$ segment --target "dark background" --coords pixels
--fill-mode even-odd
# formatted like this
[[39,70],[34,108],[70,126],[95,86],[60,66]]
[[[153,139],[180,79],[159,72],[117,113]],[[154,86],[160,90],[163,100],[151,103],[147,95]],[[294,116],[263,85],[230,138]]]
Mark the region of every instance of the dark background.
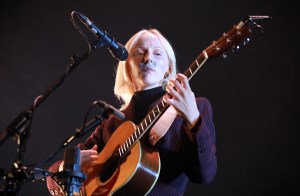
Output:
[[[154,27],[159,29],[170,41],[175,49],[180,70],[184,71],[205,48],[240,21],[249,15],[271,15],[273,20],[256,21],[266,29],[264,35],[255,30],[251,36],[251,42],[235,53],[228,52],[228,59],[215,58],[205,64],[190,83],[196,95],[206,97],[211,101],[214,111],[214,119],[217,135],[218,172],[213,182],[207,185],[189,184],[185,195],[298,195],[300,182],[299,177],[299,148],[297,144],[299,140],[299,96],[297,92],[299,88],[299,19],[297,6],[287,1],[256,0],[252,1],[236,0],[223,1],[219,0],[203,1],[168,1],[160,0],[144,1],[80,0],[47,0],[41,1],[27,0],[2,1],[0,16],[0,130],[1,132],[18,114],[32,105],[35,98],[41,94],[63,74],[70,63],[70,57],[77,53],[81,56],[88,47],[70,21],[70,12],[75,10],[86,15],[101,28],[107,31],[123,44],[136,32],[143,28]],[[114,96],[113,90],[115,66],[117,62],[105,48],[101,48],[79,66],[61,86],[39,106],[33,119],[24,159],[24,165],[38,162],[47,157],[82,125],[85,113],[94,100],[101,99],[118,108],[119,103]],[[10,136],[0,147],[0,168],[9,171],[17,154],[17,142]],[[39,180],[34,183],[29,181],[22,186],[23,195],[48,195],[45,182]],[[45,168],[63,157],[63,150],[55,158],[40,168]],[[84,140],[87,135],[71,144],[73,145]]]

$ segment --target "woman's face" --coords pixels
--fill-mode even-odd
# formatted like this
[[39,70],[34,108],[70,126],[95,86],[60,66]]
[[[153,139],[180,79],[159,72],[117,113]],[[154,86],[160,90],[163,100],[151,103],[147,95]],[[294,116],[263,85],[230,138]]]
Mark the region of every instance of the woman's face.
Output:
[[128,60],[129,68],[129,73],[131,77],[133,85],[134,85],[135,91],[150,89],[156,87],[161,86],[165,75],[169,70],[169,62],[167,54],[160,41],[156,35],[149,32],[145,32],[140,38],[135,45],[131,50]]

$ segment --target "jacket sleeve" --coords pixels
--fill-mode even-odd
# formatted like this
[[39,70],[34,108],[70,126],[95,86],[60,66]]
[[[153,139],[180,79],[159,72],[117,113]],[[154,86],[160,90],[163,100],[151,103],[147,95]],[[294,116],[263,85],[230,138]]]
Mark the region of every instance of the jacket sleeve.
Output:
[[185,164],[185,172],[191,181],[197,183],[207,183],[211,182],[214,178],[216,174],[217,170],[216,145],[215,127],[213,121],[213,113],[211,105],[208,99],[204,98],[196,98],[197,106],[200,113],[200,117],[196,125],[191,131],[194,137],[194,141],[192,141],[187,137],[184,138],[184,143],[183,152],[186,159]]
[[100,126],[98,126],[92,134],[87,138],[85,142],[78,145],[81,148],[79,149],[85,150],[93,148],[94,145],[97,145],[98,149],[98,152],[101,152],[111,135],[117,127],[121,122],[117,120],[114,116],[110,115],[109,118],[103,121]]

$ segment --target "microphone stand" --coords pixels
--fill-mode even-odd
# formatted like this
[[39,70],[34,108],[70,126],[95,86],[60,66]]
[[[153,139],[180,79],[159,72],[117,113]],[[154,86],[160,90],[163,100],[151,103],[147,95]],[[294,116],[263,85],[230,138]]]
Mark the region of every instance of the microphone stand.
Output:
[[[0,177],[6,178],[6,181],[4,190],[0,188],[0,196],[2,196],[3,191],[9,195],[21,195],[21,185],[31,179],[28,175],[27,167],[22,164],[26,148],[26,144],[29,138],[30,134],[29,130],[32,122],[33,116],[35,109],[43,103],[50,94],[63,83],[66,78],[85,60],[91,55],[91,50],[89,50],[81,57],[78,56],[78,54],[72,56],[71,58],[72,62],[67,68],[66,72],[60,76],[58,80],[51,85],[44,93],[40,95],[35,99],[33,104],[27,109],[20,113],[0,134],[0,147],[8,137],[13,136],[17,137],[17,145],[18,143],[17,151],[17,156],[15,162],[13,163],[12,170],[8,172],[1,172]],[[97,43],[98,47],[105,46],[106,43],[101,43],[104,39],[98,39],[93,43]],[[1,174],[2,173],[11,174],[8,177]],[[91,49],[90,44],[88,49]]]
[[108,118],[108,114],[111,112],[107,110],[108,111],[104,111],[101,115],[96,116],[95,115],[93,119],[88,122],[83,126],[80,128],[75,130],[75,134],[68,138],[64,140],[64,141],[55,152],[51,154],[48,158],[36,164],[31,164],[34,165],[37,167],[40,166],[45,163],[49,161],[61,150],[65,148],[75,139],[83,136],[87,133],[95,129],[104,119]]
[[[92,46],[87,40],[87,38],[79,28],[74,20],[73,15],[76,12],[72,12],[71,17],[73,24],[80,33],[86,40],[88,43],[89,49],[81,58],[76,54],[71,57],[72,62],[67,68],[66,72],[55,82],[42,94],[37,97],[34,101],[33,105],[19,114],[0,134],[0,147],[8,137],[13,136],[17,138],[17,156],[11,171],[7,172],[0,168],[0,177],[6,178],[6,182],[4,190],[0,188],[0,196],[2,196],[2,193],[9,193],[9,195],[21,195],[21,184],[29,180],[27,168],[26,166],[23,166],[23,160],[25,153],[26,145],[30,135],[30,128],[32,123],[33,115],[35,110],[40,104],[44,102],[47,97],[57,88],[61,85],[68,76],[79,66],[81,62],[85,60],[91,55],[91,50],[95,51],[103,46],[113,46],[110,44],[115,43],[113,39],[107,40],[107,36],[100,37],[94,41]],[[111,51],[111,52],[115,58],[114,53],[115,52]],[[11,175],[4,175],[9,174]]]
[[[21,195],[20,191],[22,183],[28,181],[29,175],[27,169],[27,167],[22,164],[26,148],[26,144],[29,138],[30,134],[29,130],[32,122],[34,110],[42,103],[43,103],[48,96],[57,88],[61,85],[64,81],[80,64],[83,60],[87,59],[90,55],[90,50],[81,57],[80,58],[77,54],[71,57],[72,63],[67,67],[67,71],[59,77],[59,79],[50,86],[43,94],[38,96],[34,101],[33,105],[19,114],[4,130],[5,131],[0,132],[0,147],[9,136],[15,136],[17,139],[18,148],[17,149],[17,156],[15,161],[12,167],[12,171],[6,172],[0,172],[8,174],[6,176],[0,175],[0,177],[7,177],[4,191],[11,195]],[[0,189],[0,193],[4,190]]]
[[[43,94],[38,96],[35,100],[33,105],[19,114],[0,134],[0,145],[10,136],[11,136],[15,135],[21,139],[26,139],[26,137],[29,133],[26,129],[30,123],[34,111],[52,92],[61,85],[64,81],[80,64],[83,60],[87,59],[90,55],[90,51],[87,51],[82,57],[78,57],[78,55],[77,54],[71,57],[72,63],[67,67],[67,71],[59,77],[59,79],[50,86]],[[19,150],[21,150],[23,145],[23,140],[19,142],[20,147]]]
[[[79,147],[75,147],[73,151],[72,148],[66,149],[64,157],[65,165],[63,171],[58,172],[56,173],[52,173],[51,177],[60,185],[64,192],[68,196],[73,196],[73,193],[79,193],[83,182],[88,177],[84,173],[80,171],[80,152]],[[50,157],[36,165],[40,165],[52,159],[60,150],[65,148],[76,138],[78,138],[95,129],[103,120],[107,118],[111,111],[106,110],[100,115],[96,116],[82,127],[80,129],[76,129],[75,134],[65,140],[59,148]],[[69,166],[65,168],[66,164]]]
[[[108,118],[109,114],[112,114],[111,110],[103,110],[101,114],[95,117],[80,128],[75,130],[75,134],[65,140],[60,146],[55,153],[53,153],[50,157],[43,161],[35,165],[36,167],[30,172],[27,167],[22,165],[21,162],[14,162],[12,171],[6,172],[2,169],[0,169],[0,177],[6,180],[4,189],[0,189],[0,196],[22,196],[21,187],[22,184],[29,181],[33,181],[43,179],[49,176],[58,177],[59,180],[64,186],[65,191],[70,190],[79,190],[82,181],[86,179],[85,175],[79,171],[63,171],[58,173],[54,173],[38,168],[37,167],[51,160],[60,150],[65,148],[76,138],[78,138],[95,129],[104,119]],[[70,193],[67,194],[70,195]]]

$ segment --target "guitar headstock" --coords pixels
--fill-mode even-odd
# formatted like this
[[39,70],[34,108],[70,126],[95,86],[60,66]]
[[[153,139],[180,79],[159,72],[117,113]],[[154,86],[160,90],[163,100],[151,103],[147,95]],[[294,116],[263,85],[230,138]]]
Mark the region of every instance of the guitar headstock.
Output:
[[245,19],[241,21],[236,25],[234,25],[232,29],[225,33],[223,33],[222,37],[215,41],[213,41],[211,45],[205,49],[206,55],[207,53],[208,58],[212,58],[223,55],[224,58],[226,58],[226,54],[224,53],[229,49],[233,49],[231,50],[235,51],[239,49],[239,47],[238,43],[243,42],[244,45],[248,43],[250,39],[249,36],[252,32],[252,29],[257,28],[259,28],[263,33],[263,28],[252,20],[263,19],[267,19],[272,17],[268,16],[250,16]]

